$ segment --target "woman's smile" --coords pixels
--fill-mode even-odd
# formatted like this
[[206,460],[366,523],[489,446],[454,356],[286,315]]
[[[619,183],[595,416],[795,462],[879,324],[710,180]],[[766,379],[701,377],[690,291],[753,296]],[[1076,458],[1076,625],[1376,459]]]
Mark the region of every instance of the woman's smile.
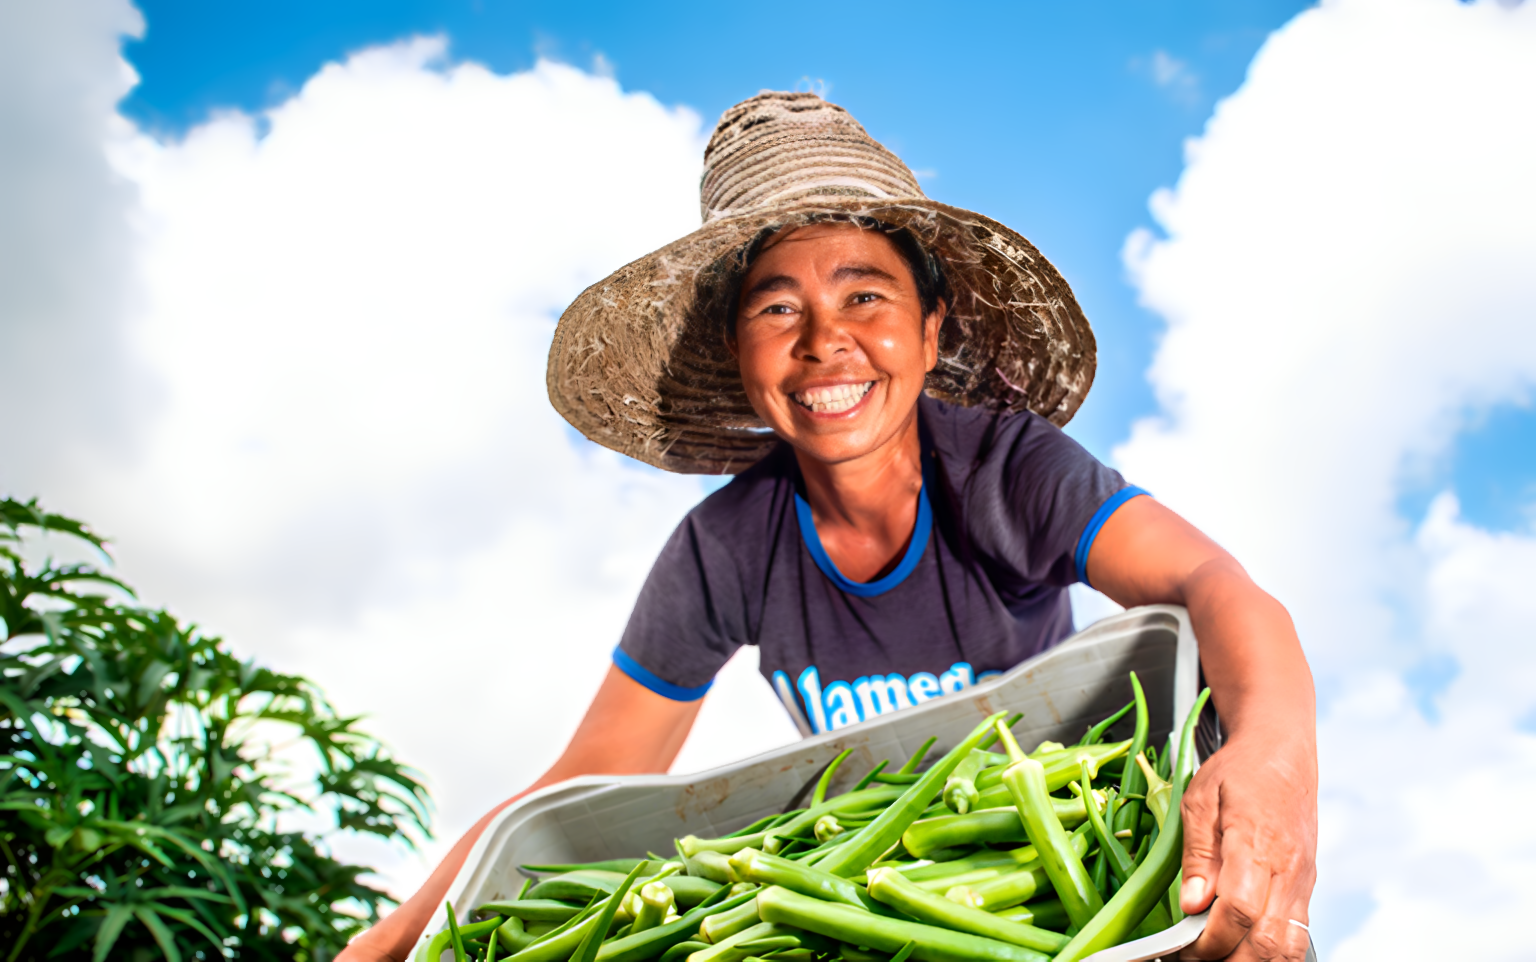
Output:
[[852,382],[806,388],[790,393],[791,398],[803,409],[817,415],[839,415],[846,414],[859,407],[875,385],[874,380],[859,382]]

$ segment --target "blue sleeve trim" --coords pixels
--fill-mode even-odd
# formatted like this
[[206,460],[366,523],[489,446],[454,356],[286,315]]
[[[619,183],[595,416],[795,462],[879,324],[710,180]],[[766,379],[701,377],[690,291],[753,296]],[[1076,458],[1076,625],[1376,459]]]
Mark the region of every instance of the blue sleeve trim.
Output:
[[652,692],[674,701],[687,702],[695,701],[703,697],[713,685],[713,680],[697,687],[689,688],[676,685],[661,679],[642,666],[620,648],[616,646],[612,654],[613,663],[627,676]]
[[1122,489],[1107,499],[1090,518],[1078,540],[1074,555],[1077,579],[1084,584],[1089,584],[1086,567],[1090,551],[1099,531],[1112,514],[1128,501],[1137,496],[1150,496],[1149,492],[1137,486],[1129,486]]

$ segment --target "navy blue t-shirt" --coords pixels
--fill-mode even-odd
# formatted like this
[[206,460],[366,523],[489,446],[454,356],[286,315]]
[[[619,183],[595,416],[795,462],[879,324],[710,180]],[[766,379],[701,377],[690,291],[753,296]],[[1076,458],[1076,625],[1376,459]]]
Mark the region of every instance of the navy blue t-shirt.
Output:
[[846,580],[823,550],[805,501],[794,451],[785,443],[694,508],[674,532],[647,579],[613,659],[622,671],[652,690],[679,701],[703,697],[720,667],[742,645],[758,645],[761,669],[804,731],[827,731],[961,689],[985,676],[1008,669],[1066,638],[1073,626],[1066,586],[1085,579],[1087,551],[1104,520],[1130,497],[1142,493],[1043,418],[1033,414],[1002,414],[950,405],[924,396],[918,405],[924,480],[913,537],[897,569],[873,583]]

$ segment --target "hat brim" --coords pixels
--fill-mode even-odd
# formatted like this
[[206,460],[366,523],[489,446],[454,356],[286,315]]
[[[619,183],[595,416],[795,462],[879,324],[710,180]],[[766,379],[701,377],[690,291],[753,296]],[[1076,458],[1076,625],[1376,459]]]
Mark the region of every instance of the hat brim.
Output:
[[951,293],[936,367],[927,377],[926,393],[952,403],[1011,411],[1033,410],[1059,426],[1069,422],[1093,384],[1096,340],[1065,279],[1024,237],[987,217],[920,197],[891,199],[821,197],[713,220],[685,237],[635,261],[585,290],[561,315],[550,350],[546,383],[552,404],[577,429],[599,444],[665,470],[682,473],[735,474],[758,461],[778,440],[750,407],[735,360],[726,348],[721,314],[728,303],[735,255],[764,231],[791,227],[829,216],[854,215],[909,229],[943,263]]

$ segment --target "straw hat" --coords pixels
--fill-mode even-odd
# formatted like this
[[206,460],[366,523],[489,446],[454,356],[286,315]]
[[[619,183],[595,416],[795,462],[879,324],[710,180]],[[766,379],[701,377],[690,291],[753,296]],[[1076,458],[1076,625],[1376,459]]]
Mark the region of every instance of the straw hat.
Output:
[[910,230],[944,267],[951,301],[941,335],[939,365],[927,376],[926,393],[952,403],[1011,411],[1032,410],[1061,426],[1073,416],[1093,382],[1096,341],[1066,281],[1024,237],[987,217],[929,200],[903,162],[871,137],[844,109],[810,93],[764,92],[726,111],[705,150],[701,196],[704,224],[699,230],[622,268],[582,293],[559,320],[548,359],[547,386],[552,404],[573,426],[597,443],[663,469],[685,473],[736,474],[765,455],[777,440],[748,404],[735,361],[724,344],[724,316],[742,275],[742,253],[762,232],[833,217],[861,216]]

